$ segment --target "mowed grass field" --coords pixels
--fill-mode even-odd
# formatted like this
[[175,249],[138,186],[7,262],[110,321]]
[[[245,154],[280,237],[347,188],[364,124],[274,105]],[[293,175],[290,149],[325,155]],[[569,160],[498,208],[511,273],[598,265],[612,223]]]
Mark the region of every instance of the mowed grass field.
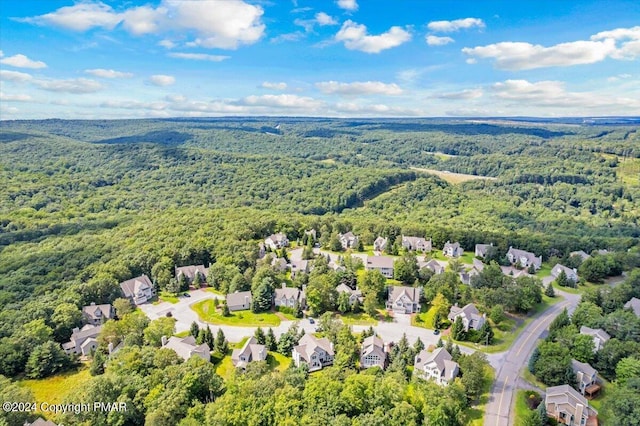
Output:
[[442,179],[452,184],[457,184],[472,180],[484,179],[487,180],[496,180],[495,177],[482,176],[449,172],[450,171],[445,171],[430,169],[412,167],[409,169],[430,174],[437,176]]
[[294,316],[282,313],[276,314],[272,312],[254,313],[248,310],[232,312],[226,317],[220,314],[220,310],[215,307],[213,300],[209,299],[195,303],[191,307],[198,315],[202,321],[218,325],[242,326],[255,327],[277,327],[282,322],[278,315],[284,315],[287,319],[294,320]]

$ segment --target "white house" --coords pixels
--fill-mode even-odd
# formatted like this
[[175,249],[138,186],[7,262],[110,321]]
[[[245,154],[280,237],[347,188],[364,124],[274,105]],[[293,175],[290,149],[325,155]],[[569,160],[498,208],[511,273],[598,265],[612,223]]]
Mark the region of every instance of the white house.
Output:
[[251,336],[246,342],[241,349],[234,349],[232,353],[231,359],[234,366],[240,368],[245,368],[249,363],[259,361],[265,361],[267,358],[267,350],[265,345],[260,345],[255,337]]
[[339,239],[344,250],[349,249],[357,248],[359,240],[359,238],[351,232],[348,232],[344,234],[339,234]]
[[567,278],[575,283],[579,282],[579,278],[577,274],[577,270],[569,268],[560,264],[556,264],[551,271],[551,275],[557,279],[560,274],[564,271]]
[[388,243],[388,239],[381,236],[378,236],[374,242],[374,251],[385,251],[387,248]]
[[97,338],[101,330],[101,325],[96,326],[91,324],[87,324],[80,329],[78,328],[74,328],[69,342],[62,344],[62,347],[67,354],[76,354],[85,356],[89,356],[92,352],[96,350],[98,346]]
[[479,330],[484,324],[486,319],[485,315],[481,315],[477,309],[474,304],[470,303],[461,308],[457,306],[452,306],[449,313],[448,318],[451,322],[455,322],[458,316],[462,318],[462,322],[464,326],[465,331],[468,331],[470,329]]
[[308,365],[310,371],[314,371],[319,370],[326,366],[333,365],[334,353],[333,344],[326,338],[317,338],[311,334],[305,334],[300,340],[297,346],[293,347],[292,355],[293,361],[296,367],[300,367],[303,363]]
[[591,336],[593,338],[594,346],[594,352],[601,350],[605,343],[611,338],[609,334],[605,331],[601,329],[593,329],[585,326],[581,326],[580,330],[580,334]]
[[444,246],[443,249],[443,255],[449,257],[458,257],[462,256],[463,252],[462,248],[458,242],[450,243],[452,242],[447,241]]
[[276,288],[274,291],[274,306],[279,307],[295,308],[296,306],[300,306],[303,310],[306,306],[306,299],[305,295],[304,288],[301,290],[297,288],[293,287],[287,287],[286,283],[282,283],[281,288]]
[[265,239],[264,244],[272,250],[280,249],[289,246],[289,241],[287,238],[286,234],[282,233],[277,233],[271,235]]
[[444,348],[438,348],[430,353],[426,349],[421,351],[415,358],[414,367],[414,374],[421,378],[434,381],[440,385],[447,385],[457,377],[459,373],[459,365],[452,360],[451,354]]
[[409,236],[404,236],[403,234],[402,239],[402,247],[409,251],[413,251],[430,252],[432,249],[432,244],[431,240],[426,240],[425,238]]
[[517,249],[510,247],[507,253],[507,257],[509,261],[512,265],[519,265],[525,268],[529,268],[532,264],[536,270],[540,269],[542,262],[542,256],[536,257],[534,253],[529,252],[522,250]]
[[367,256],[365,268],[367,270],[378,270],[381,274],[387,278],[393,278],[394,274],[394,258],[387,256]]
[[394,286],[391,287],[386,305],[387,309],[390,309],[397,313],[406,314],[416,313],[420,311],[420,303],[421,289],[416,287]]
[[136,305],[144,304],[155,296],[156,292],[151,281],[147,275],[144,275],[119,283],[124,296],[128,298]]
[[378,366],[382,369],[386,369],[387,357],[382,339],[376,336],[369,336],[363,340],[360,359],[360,366],[364,369]]
[[211,350],[205,342],[200,345],[197,345],[194,337],[192,336],[181,338],[173,336],[168,338],[166,336],[162,336],[161,340],[163,348],[174,350],[178,355],[186,361],[193,356],[197,356],[206,360],[206,361],[210,361],[210,352]]

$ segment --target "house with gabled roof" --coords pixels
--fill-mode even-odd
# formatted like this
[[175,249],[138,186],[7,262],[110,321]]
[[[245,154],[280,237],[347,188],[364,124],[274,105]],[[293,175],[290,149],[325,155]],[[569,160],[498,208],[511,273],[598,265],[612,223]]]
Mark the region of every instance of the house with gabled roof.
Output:
[[147,275],[143,275],[120,283],[121,289],[125,297],[130,299],[136,306],[147,302],[155,296],[155,289],[151,281]]
[[311,262],[305,259],[300,260],[294,260],[290,262],[291,276],[292,279],[296,277],[300,273],[304,274],[308,274],[313,268]]
[[462,256],[463,252],[463,250],[459,242],[456,242],[452,243],[448,241],[444,244],[443,251],[443,255],[449,257],[454,257],[454,258]]
[[563,424],[571,426],[597,426],[597,411],[590,407],[586,398],[569,385],[566,384],[547,388],[545,394],[545,406],[548,416]]
[[381,236],[378,236],[374,242],[373,247],[374,245],[374,251],[380,251],[378,252],[384,251],[387,249],[388,241],[388,239]]
[[579,257],[584,261],[589,258],[592,257],[584,251],[582,250],[578,250],[580,251],[574,251],[569,254],[570,257],[576,256]]
[[580,330],[580,334],[591,336],[593,338],[594,346],[594,352],[601,350],[605,343],[611,338],[609,334],[604,330],[599,328],[597,329],[593,329],[586,326],[581,326]]
[[432,380],[441,385],[447,385],[457,377],[459,373],[459,366],[452,358],[451,354],[444,348],[438,348],[432,352],[425,349],[418,353],[415,358],[414,367],[414,373],[418,377],[428,380]]
[[418,265],[420,269],[425,268],[427,268],[434,272],[436,275],[444,273],[445,269],[445,267],[435,259],[432,259],[426,262],[419,262]]
[[468,331],[470,329],[479,330],[484,324],[486,319],[486,315],[481,315],[478,310],[473,303],[470,303],[461,308],[456,305],[452,306],[448,315],[448,318],[452,323],[455,322],[458,317],[462,317],[462,322],[464,326],[465,331]]
[[96,305],[94,301],[88,306],[84,306],[82,309],[82,316],[85,323],[93,325],[100,325],[107,321],[107,320],[115,318],[115,310],[111,304],[106,304]]
[[57,424],[49,420],[46,420],[40,417],[39,417],[34,421],[30,423],[26,422],[22,425],[24,426],[57,426]]
[[365,270],[378,270],[381,274],[387,278],[393,278],[394,274],[394,258],[389,256],[367,256],[365,266]]
[[493,247],[493,243],[489,243],[491,244],[476,244],[475,247],[475,257],[481,258],[485,258],[487,254],[489,249]]
[[286,234],[282,233],[277,233],[271,235],[265,239],[264,244],[272,250],[280,249],[289,246],[289,241],[287,238]]
[[304,289],[300,289],[295,287],[287,287],[285,282],[281,283],[281,288],[276,288],[274,291],[274,306],[279,307],[296,308],[294,307],[299,306],[303,309],[307,308],[306,307],[306,297]]
[[576,379],[577,390],[583,395],[592,395],[597,392],[600,388],[597,382],[597,376],[598,372],[589,364],[572,359],[571,362],[572,369],[575,375]]
[[293,361],[297,368],[303,364],[307,364],[309,368],[309,371],[316,371],[333,364],[334,356],[334,351],[333,344],[326,338],[318,338],[310,334],[305,334],[300,340],[298,344],[293,348],[292,355]]
[[560,264],[556,264],[551,271],[552,276],[557,279],[561,274],[564,271],[567,278],[575,283],[578,283],[579,279],[576,268],[572,269],[567,267]]
[[359,240],[358,236],[355,235],[350,231],[344,234],[340,233],[339,235],[339,239],[341,243],[343,249],[348,250],[346,249],[350,249],[357,248]]
[[343,293],[347,293],[349,296],[349,301],[350,305],[354,305],[358,300],[361,304],[365,301],[362,292],[358,288],[354,289],[342,283],[336,287],[336,291],[338,294]]
[[226,295],[226,301],[229,311],[234,311],[247,310],[251,309],[252,297],[251,291],[244,291],[240,292],[231,293]]
[[629,309],[638,317],[640,317],[640,299],[633,297],[633,298],[626,303],[625,302],[624,309]]
[[532,264],[536,270],[540,269],[542,262],[542,256],[536,257],[535,254],[524,250],[517,249],[510,247],[507,253],[507,258],[512,265],[519,265],[524,268],[529,268]]
[[365,338],[363,341],[360,354],[360,367],[363,369],[374,367],[379,367],[384,370],[387,365],[387,354],[385,351],[384,341],[376,335]]
[[413,251],[430,252],[432,249],[432,244],[431,240],[427,240],[421,237],[407,236],[402,235],[402,247],[409,251]]
[[279,272],[284,272],[288,269],[289,265],[287,261],[283,258],[274,257],[271,262],[271,267],[272,265],[273,269]]
[[258,344],[257,338],[251,336],[245,343],[242,348],[233,350],[231,358],[233,365],[238,368],[245,368],[250,362],[265,361],[267,358],[267,349],[265,345]]
[[184,276],[188,283],[192,284],[195,279],[196,275],[200,275],[201,282],[205,282],[208,276],[209,268],[207,268],[203,265],[187,265],[189,266],[175,267],[175,277],[179,280],[181,276]]
[[100,325],[96,326],[91,324],[87,324],[81,328],[74,328],[69,342],[63,343],[62,346],[63,350],[68,354],[75,354],[84,356],[88,356],[97,349],[98,345],[97,338],[101,331],[102,326]]
[[420,305],[421,289],[417,287],[395,286],[390,287],[388,299],[386,303],[386,308],[400,314],[412,314],[420,311]]
[[183,338],[172,336],[168,338],[166,336],[162,336],[161,340],[163,348],[171,349],[175,351],[177,355],[184,359],[185,361],[194,356],[197,356],[206,360],[206,361],[210,361],[210,354],[211,348],[205,343],[197,345],[195,338],[192,336],[188,336]]

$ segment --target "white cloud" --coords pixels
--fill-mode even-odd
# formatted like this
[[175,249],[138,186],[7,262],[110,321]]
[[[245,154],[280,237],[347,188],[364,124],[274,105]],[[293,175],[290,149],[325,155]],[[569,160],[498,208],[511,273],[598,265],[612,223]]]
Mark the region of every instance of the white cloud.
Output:
[[149,78],[149,82],[154,85],[163,87],[173,85],[175,82],[175,77],[167,75],[153,75]]
[[345,47],[350,50],[356,50],[368,53],[379,53],[384,50],[399,46],[411,39],[411,34],[407,31],[398,26],[393,26],[386,32],[379,35],[368,35],[366,26],[347,20],[336,35],[334,40],[344,42]]
[[431,46],[440,46],[455,42],[453,41],[455,40],[449,37],[440,37],[432,35],[427,35],[425,38],[427,44]]
[[0,59],[0,63],[8,65],[19,68],[24,68],[37,69],[46,68],[47,66],[44,62],[40,61],[35,61],[30,59],[26,56],[22,54],[18,54]]
[[105,108],[132,109],[138,110],[139,109],[148,109],[157,111],[166,109],[169,103],[163,102],[149,102],[114,100],[108,100],[100,104],[100,107]]
[[443,99],[458,100],[464,100],[475,99],[479,98],[483,96],[483,90],[479,88],[475,89],[467,89],[460,91],[456,92],[444,93],[437,95],[437,98]]
[[230,58],[230,56],[218,55],[214,55],[198,53],[186,53],[177,52],[173,53],[170,53],[167,55],[174,58],[196,60],[205,61],[220,62]]
[[465,19],[460,19],[449,21],[444,20],[440,21],[434,21],[430,22],[427,26],[429,30],[437,32],[455,32],[461,29],[467,29],[476,27],[479,28],[484,28],[485,25],[482,19],[476,18],[463,18]]
[[311,109],[319,107],[323,105],[323,103],[310,97],[301,97],[296,95],[286,94],[279,95],[264,95],[258,96],[254,95],[246,97],[237,103],[241,105],[257,106],[270,107],[293,108]]
[[111,69],[88,69],[84,72],[91,75],[96,77],[112,79],[121,78],[129,78],[133,77],[133,73],[123,72],[118,71]]
[[315,15],[315,21],[321,26],[336,25],[338,22],[332,17],[324,12],[320,12]]
[[30,81],[33,77],[29,74],[15,71],[4,70],[0,70],[0,80],[5,81],[22,82]]
[[591,40],[600,40],[609,39],[620,40],[627,39],[636,40],[640,40],[640,26],[629,28],[620,28],[612,30],[600,32],[592,36],[591,35]]
[[358,116],[368,116],[372,117],[379,116],[416,116],[423,115],[422,111],[414,109],[405,108],[380,104],[366,104],[364,105],[356,103],[337,103],[334,107],[335,111],[343,114],[339,115]]
[[5,102],[27,102],[32,100],[31,96],[30,96],[26,94],[8,94],[1,92],[0,93],[0,101]]
[[93,93],[101,90],[104,88],[102,84],[94,80],[82,78],[77,78],[78,79],[55,80],[57,79],[45,80],[34,80],[33,83],[40,88],[48,91],[69,93],[74,94],[82,94]]
[[350,11],[355,11],[358,9],[358,5],[356,0],[337,0],[336,3],[339,8]]
[[266,81],[261,84],[262,89],[263,88],[273,90],[278,90],[282,91],[287,89],[287,84],[283,82],[268,82]]
[[[158,7],[147,6],[132,7],[121,12],[117,12],[110,6],[102,2],[92,3],[84,2],[60,8],[53,12],[39,16],[17,19],[21,21],[39,25],[53,25],[77,31],[85,31],[94,28],[114,29],[119,23],[128,32],[135,35],[158,34],[169,31],[177,31],[195,34],[196,38],[191,43],[195,45],[210,48],[235,49],[241,45],[255,43],[264,35],[265,26],[261,20],[264,11],[261,7],[247,3],[242,0],[227,0],[223,1],[211,0],[191,1],[163,0]],[[170,43],[164,42],[165,47]]]
[[398,95],[403,93],[403,91],[396,83],[389,84],[377,81],[355,82],[349,83],[345,83],[334,81],[328,81],[326,82],[319,82],[314,85],[321,91],[326,94],[335,94],[351,96],[376,94],[389,95]]
[[158,42],[158,46],[159,45],[168,49],[171,49],[177,46],[178,45],[174,42],[168,39],[165,39]]
[[295,31],[297,32],[282,34],[272,38],[270,40],[271,43],[292,42],[298,41],[304,38],[305,34],[299,31]]
[[631,74],[623,73],[624,74],[619,74],[615,76],[608,77],[607,80],[609,82],[616,82],[623,79],[627,79],[633,76]]

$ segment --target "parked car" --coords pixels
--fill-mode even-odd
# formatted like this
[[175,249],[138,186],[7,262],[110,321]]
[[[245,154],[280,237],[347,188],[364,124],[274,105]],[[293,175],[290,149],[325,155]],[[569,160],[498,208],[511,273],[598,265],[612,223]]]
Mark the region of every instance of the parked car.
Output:
[[440,334],[440,330],[439,329],[435,329],[433,333],[434,335],[438,335]]
[[315,322],[314,318],[309,317],[308,319],[310,324],[315,324]]
[[184,297],[191,297],[189,293],[185,292],[184,295]]

